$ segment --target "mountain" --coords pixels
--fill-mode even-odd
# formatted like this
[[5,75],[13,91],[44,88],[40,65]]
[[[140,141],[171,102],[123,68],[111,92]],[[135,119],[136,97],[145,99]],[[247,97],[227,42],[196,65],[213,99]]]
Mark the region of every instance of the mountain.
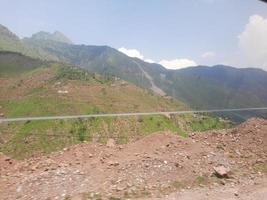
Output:
[[145,77],[142,71],[134,59],[130,58],[117,50],[107,46],[80,45],[76,45],[46,40],[33,38],[26,38],[22,41],[30,48],[34,48],[38,51],[40,55],[44,55],[44,58],[49,60],[50,59],[57,61],[62,61],[76,65],[84,68],[92,72],[95,72],[104,75],[112,75],[118,77],[136,84],[145,88],[150,88],[151,84],[149,80]]
[[4,26],[0,24],[0,51],[9,51],[16,52],[31,56],[36,58],[40,58],[43,57],[39,54],[37,54],[36,50],[33,48],[31,48],[24,44],[22,40],[15,34],[10,31],[9,29]]
[[0,50],[6,50],[22,52],[25,50],[22,43],[18,37],[8,29],[4,26],[0,24]]
[[67,43],[68,44],[72,44],[72,41],[68,38],[62,33],[58,31],[53,32],[55,33],[50,33],[42,31],[39,32],[32,35],[31,39],[36,40],[47,40],[45,41],[49,40],[57,42]]
[[4,26],[0,24],[0,31],[1,39],[10,39],[10,41],[12,40],[17,41],[21,40],[13,33],[7,28]]
[[[10,43],[19,42],[23,44],[23,49],[18,49],[18,51],[26,55],[43,59],[44,60],[50,60],[68,63],[84,68],[93,73],[97,73],[103,76],[110,76],[117,77],[135,84],[140,87],[149,89],[163,96],[165,95],[173,97],[183,102],[193,108],[200,109],[234,108],[267,106],[267,82],[267,72],[262,70],[253,68],[239,69],[233,67],[220,65],[211,67],[205,66],[192,67],[179,70],[168,70],[158,64],[147,63],[137,58],[131,58],[113,48],[106,46],[78,45],[70,43],[70,40],[57,40],[54,34],[40,32],[30,37],[19,41],[15,36],[13,41],[11,38]],[[235,113],[235,118],[242,119],[256,114],[252,112],[246,113]],[[263,116],[257,112],[256,115]]]
[[[166,78],[160,84],[164,87],[163,89],[168,94],[186,103],[195,109],[211,109],[234,108],[259,107],[266,107],[267,103],[267,72],[263,70],[254,68],[247,68],[241,69],[220,65],[211,67],[203,66],[185,68],[185,69],[171,71],[166,74]],[[227,116],[235,120],[239,121],[252,116],[257,116],[266,117],[266,112],[253,112],[241,112],[229,113]]]
[[241,69],[220,65],[212,67],[203,66],[192,67],[174,71],[167,73],[166,79],[171,80],[165,89],[170,94],[186,102],[190,102],[190,105],[196,108],[207,108],[214,109],[219,108],[244,107],[248,106],[251,107],[267,105],[267,72],[260,69],[251,68]]

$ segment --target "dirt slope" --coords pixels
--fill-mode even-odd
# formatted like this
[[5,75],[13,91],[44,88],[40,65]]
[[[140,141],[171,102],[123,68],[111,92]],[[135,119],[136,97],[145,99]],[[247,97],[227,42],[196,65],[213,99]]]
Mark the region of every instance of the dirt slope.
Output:
[[195,188],[178,192],[173,193],[160,198],[150,198],[150,200],[185,200],[236,200],[265,200],[267,196],[267,182],[266,178],[264,179],[260,179],[258,178],[245,184],[240,184],[236,185],[228,184],[223,186],[217,187],[211,187]]
[[[53,153],[48,156],[34,158],[23,161],[14,161],[3,155],[0,155],[0,199],[103,199],[132,199],[136,198],[147,199],[218,199],[244,199],[262,199],[267,198],[266,184],[267,154],[267,121],[260,119],[252,119],[234,129],[226,130],[195,133],[186,139],[168,132],[152,134],[134,143],[117,146],[110,140],[106,146],[95,143],[84,143],[59,152]],[[223,166],[231,170],[228,179],[220,179],[213,175],[216,166]],[[254,192],[249,195],[244,195],[248,188]]]

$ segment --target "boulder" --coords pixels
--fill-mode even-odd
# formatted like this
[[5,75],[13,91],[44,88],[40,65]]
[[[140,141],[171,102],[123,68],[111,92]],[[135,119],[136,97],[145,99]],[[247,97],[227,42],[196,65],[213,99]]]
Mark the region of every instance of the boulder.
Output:
[[214,174],[219,178],[229,178],[230,172],[231,172],[230,168],[229,168],[222,166],[217,166],[219,167],[214,167]]

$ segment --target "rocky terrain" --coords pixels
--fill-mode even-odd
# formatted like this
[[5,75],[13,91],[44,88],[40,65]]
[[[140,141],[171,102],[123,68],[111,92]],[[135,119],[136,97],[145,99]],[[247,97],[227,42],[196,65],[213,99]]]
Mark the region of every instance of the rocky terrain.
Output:
[[170,132],[161,132],[155,133],[133,143],[117,146],[111,138],[106,145],[90,142],[85,142],[45,156],[32,158],[22,161],[14,160],[4,155],[0,155],[0,199],[28,199],[44,200],[53,199],[114,199],[223,199],[267,199],[267,181],[266,177],[267,167],[267,120],[253,118],[233,129],[225,130],[192,133],[189,137],[185,138],[175,135]]

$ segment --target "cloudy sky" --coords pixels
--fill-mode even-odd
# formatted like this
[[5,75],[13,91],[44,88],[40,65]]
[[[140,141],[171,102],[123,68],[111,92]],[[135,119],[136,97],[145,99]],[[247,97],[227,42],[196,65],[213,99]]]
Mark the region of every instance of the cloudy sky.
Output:
[[77,0],[73,1],[59,0],[0,0],[0,23],[8,27],[21,37],[29,36],[41,30],[52,32],[58,30],[64,33],[74,42],[79,44],[108,45],[118,49],[126,54],[151,62],[159,63],[168,68],[175,69],[188,66],[224,64],[239,67],[260,67],[267,70],[267,5],[257,0]]

